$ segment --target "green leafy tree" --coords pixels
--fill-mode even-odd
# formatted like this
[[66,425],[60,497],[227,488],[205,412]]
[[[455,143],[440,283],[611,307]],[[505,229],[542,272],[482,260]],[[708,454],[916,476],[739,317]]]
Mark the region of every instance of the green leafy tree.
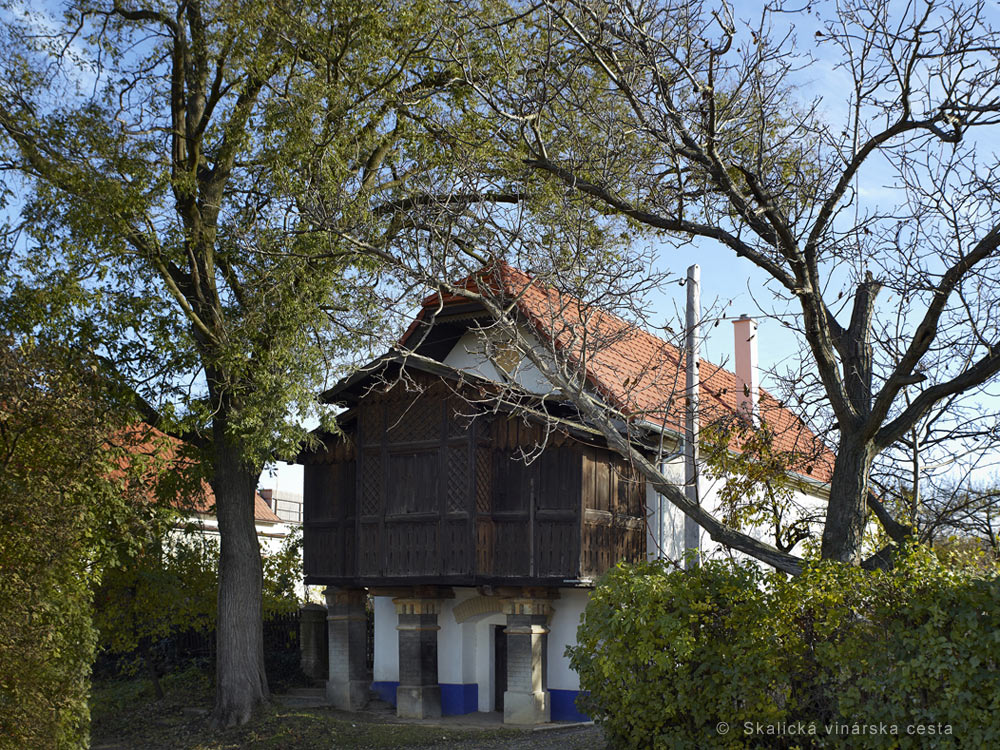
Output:
[[103,381],[70,350],[0,338],[0,617],[0,748],[85,748],[89,741],[89,679],[96,638],[92,622],[91,588],[102,570],[128,554],[131,540],[145,527],[146,515],[136,503],[143,490],[137,476],[120,469],[125,450],[114,441],[124,424],[109,407]]
[[789,552],[801,542],[810,539],[822,520],[796,502],[794,472],[807,472],[810,465],[817,457],[804,452],[781,450],[775,446],[775,432],[765,420],[754,422],[741,413],[733,416],[714,420],[702,428],[699,436],[700,456],[708,473],[722,482],[717,494],[721,520],[729,526],[746,531],[758,530],[768,534],[780,551]]
[[209,631],[215,620],[217,576],[217,549],[203,536],[190,535],[176,540],[154,537],[123,564],[107,572],[95,592],[95,623],[98,630],[100,646],[110,652],[123,655],[134,653],[140,658],[158,699],[164,697],[160,681],[161,668],[153,651],[155,643],[179,629]]
[[[0,133],[5,146],[8,195],[22,196],[19,241],[12,248],[9,289],[54,313],[43,321],[101,355],[109,373],[151,423],[197,447],[215,493],[220,532],[216,723],[226,726],[244,722],[269,694],[262,656],[261,597],[262,565],[253,522],[253,496],[263,464],[277,452],[289,452],[308,436],[297,425],[310,414],[331,363],[341,361],[382,330],[375,313],[387,303],[374,289],[407,292],[381,273],[388,246],[419,236],[435,237],[414,210],[436,211],[455,190],[445,138],[435,124],[448,114],[456,78],[434,55],[440,30],[439,5],[421,0],[202,1],[198,0],[73,0],[59,18],[6,1],[1,36],[6,51],[0,85]],[[459,196],[454,203],[465,205],[478,196]]]

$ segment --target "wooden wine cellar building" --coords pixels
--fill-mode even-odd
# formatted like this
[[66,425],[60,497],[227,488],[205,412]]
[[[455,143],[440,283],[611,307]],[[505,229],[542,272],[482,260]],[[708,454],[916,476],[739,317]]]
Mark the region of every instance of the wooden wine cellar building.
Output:
[[[304,467],[304,564],[307,584],[326,586],[329,653],[328,700],[349,711],[366,704],[372,691],[408,718],[502,709],[505,722],[520,724],[585,718],[575,703],[580,684],[566,657],[594,582],[618,561],[640,561],[670,538],[681,556],[688,547],[683,515],[670,516],[635,468],[607,446],[601,434],[588,426],[565,399],[555,398],[536,370],[509,361],[510,351],[484,345],[484,309],[465,299],[430,296],[399,347],[322,394],[323,401],[340,406],[337,433],[318,434],[319,446],[298,456]],[[611,315],[593,318],[612,333],[588,364],[587,379],[618,413],[630,413],[630,397],[641,396],[635,411],[654,415],[658,404],[670,404],[678,381],[679,357],[675,348]],[[502,267],[500,283],[515,286],[527,332],[544,342],[541,322],[552,321],[552,293],[532,287],[528,276]],[[646,437],[659,443],[662,472],[683,479],[677,452],[681,436],[676,419],[663,417],[660,425],[642,422]],[[733,373],[702,363],[724,387],[712,396],[718,409],[734,409],[736,394],[750,392]],[[365,662],[366,608],[374,611],[374,665],[370,673]],[[737,343],[754,341],[748,319],[737,331]],[[774,413],[797,427],[801,423],[778,405]],[[700,384],[703,401],[712,395]]]
[[355,387],[367,390],[341,421],[342,435],[325,437],[325,449],[304,456],[305,567],[308,584],[371,587],[432,584],[462,586],[501,585],[558,586],[595,580],[619,559],[638,560],[645,554],[645,481],[623,458],[599,445],[595,435],[568,428],[548,431],[529,417],[499,414],[468,415],[476,407],[458,393],[454,384],[437,375],[412,370],[405,379],[393,374],[389,391],[371,388],[370,382]]

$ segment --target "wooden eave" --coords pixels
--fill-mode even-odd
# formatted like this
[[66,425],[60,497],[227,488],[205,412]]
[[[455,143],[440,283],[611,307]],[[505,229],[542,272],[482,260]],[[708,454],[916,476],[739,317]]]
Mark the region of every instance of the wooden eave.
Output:
[[[417,359],[397,350],[393,350],[361,367],[356,373],[345,378],[320,395],[320,402],[327,403],[357,405],[374,379],[382,375],[391,367],[410,369],[440,377],[455,383],[466,383],[471,386],[491,390],[510,389],[510,383],[498,383],[487,378],[421,357]],[[571,436],[593,445],[603,445],[607,442],[599,430],[582,422],[556,414],[549,410],[526,405],[525,401],[536,401],[541,408],[550,404],[556,409],[565,408],[570,402],[523,392],[524,400],[499,399],[492,408],[483,412],[493,411],[508,414],[517,414],[537,423],[552,423]],[[633,441],[646,450],[656,450],[655,441]],[[352,408],[338,417],[346,422],[354,412]],[[319,438],[329,437],[332,433],[322,433]]]

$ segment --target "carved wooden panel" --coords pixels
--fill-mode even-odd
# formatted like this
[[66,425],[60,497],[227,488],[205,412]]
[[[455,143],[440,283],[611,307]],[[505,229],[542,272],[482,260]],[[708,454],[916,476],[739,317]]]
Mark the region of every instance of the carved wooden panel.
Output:
[[443,535],[441,546],[442,574],[447,575],[467,575],[472,573],[472,550],[470,546],[468,524],[464,519],[444,522],[441,527]]
[[584,517],[581,560],[581,575],[593,578],[597,578],[618,562],[622,560],[635,561],[641,560],[645,553],[645,532],[644,519],[596,510],[586,510]]
[[523,520],[494,520],[494,553],[493,574],[497,576],[520,577],[528,577],[531,573],[531,562],[530,547],[527,543],[529,531],[528,519]]
[[475,527],[476,535],[476,573],[485,576],[493,575],[494,568],[494,523],[488,519],[477,520]]
[[442,427],[442,403],[426,394],[403,394],[403,398],[387,402],[386,425],[387,440],[391,443],[396,443],[434,440],[440,438]]
[[535,526],[535,552],[536,558],[535,575],[542,577],[576,578],[578,574],[579,553],[577,541],[579,534],[579,525],[574,515],[564,520],[537,520]]
[[378,521],[359,523],[360,534],[358,541],[358,575],[363,576],[378,576],[382,574],[381,557],[381,546],[379,542],[380,525]]
[[471,415],[473,412],[473,406],[457,397],[453,396],[445,402],[447,431],[449,438],[456,437],[462,437],[466,435],[470,429],[471,425]]
[[577,447],[565,446],[548,448],[538,459],[538,478],[537,507],[544,510],[548,509],[578,512],[581,502],[581,453]]
[[388,473],[385,478],[386,488],[386,503],[385,514],[389,516],[419,513],[437,513],[439,509],[439,486],[442,480],[437,449],[391,452],[388,456]]
[[343,545],[343,576],[348,577],[356,576],[359,574],[358,561],[358,537],[356,524],[353,520],[349,520],[344,526],[344,532],[341,537],[341,541]]
[[343,532],[339,525],[323,525],[317,524],[303,528],[303,565],[305,574],[309,576],[340,575],[343,568],[342,559],[338,553],[342,552],[342,540]]
[[538,462],[526,463],[517,451],[505,450],[495,450],[493,456],[493,498],[492,509],[494,513],[526,513],[538,488]]
[[383,408],[378,398],[374,396],[360,408],[358,417],[360,430],[361,442],[364,445],[380,444],[384,433]]

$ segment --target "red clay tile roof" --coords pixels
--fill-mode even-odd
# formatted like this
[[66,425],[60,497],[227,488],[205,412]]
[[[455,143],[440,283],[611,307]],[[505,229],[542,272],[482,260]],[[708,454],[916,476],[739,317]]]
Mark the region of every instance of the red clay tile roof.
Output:
[[[138,424],[120,436],[123,445],[131,455],[149,457],[157,462],[151,481],[158,481],[155,475],[173,471],[181,474],[196,467],[194,460],[184,455],[184,443],[147,424]],[[168,502],[180,511],[214,515],[215,497],[211,486],[202,478],[189,483],[179,482],[176,491],[171,491]],[[255,493],[254,510],[255,521],[267,523],[282,523],[281,519],[273,512],[259,493]],[[150,490],[148,499],[153,500],[156,493]]]
[[[631,417],[639,417],[681,432],[683,421],[684,373],[678,348],[606,311],[595,308],[572,296],[535,282],[529,275],[505,264],[496,264],[491,272],[484,272],[457,283],[460,287],[517,301],[517,308],[542,339],[553,342],[556,349],[568,354],[578,363],[585,361],[588,382],[612,407]],[[759,395],[760,415],[774,431],[776,450],[803,456],[798,472],[820,482],[828,482],[832,475],[834,455],[799,418],[762,388]],[[736,413],[739,384],[735,374],[701,359],[700,405],[704,422]],[[424,299],[422,309],[400,342],[403,346],[411,334],[438,306],[440,297],[435,293]],[[460,295],[445,295],[443,302],[445,306],[469,301]],[[591,339],[583,345],[583,334]]]

